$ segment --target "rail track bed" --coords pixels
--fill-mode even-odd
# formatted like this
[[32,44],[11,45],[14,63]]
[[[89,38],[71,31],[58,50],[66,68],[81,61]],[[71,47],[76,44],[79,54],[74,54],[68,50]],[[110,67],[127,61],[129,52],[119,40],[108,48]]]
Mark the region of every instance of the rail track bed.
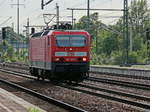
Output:
[[15,88],[9,86],[5,84],[0,83],[0,88],[2,88],[6,90],[11,93],[12,93],[17,96],[25,100],[26,101],[31,103],[32,104],[37,106],[38,107],[39,107],[48,112],[50,110],[53,112],[68,112],[68,111],[52,104],[40,99],[41,98],[38,98],[26,93],[26,92],[21,91]]
[[[2,83],[6,84],[8,87],[8,85],[18,90],[18,89],[22,91],[26,94],[28,94],[38,97],[40,99],[44,100],[45,102],[55,104],[53,105],[48,105],[46,109],[48,112],[50,111],[51,112],[51,111],[54,112],[73,112],[71,111],[75,112],[73,111],[78,112],[87,112],[84,110],[79,108],[63,102],[61,101],[46,95],[42,94],[42,92],[40,93],[36,90],[31,89],[27,88],[24,86],[22,86],[11,81],[8,81],[1,78],[0,81]],[[44,106],[46,106],[45,104]]]
[[[145,105],[137,107],[133,106],[135,104],[129,105],[125,102],[121,103],[120,102],[122,101],[119,101],[112,99],[111,100],[107,97],[107,98],[105,97],[106,95],[110,97],[113,97],[118,95],[116,94],[114,95],[113,93],[105,92],[101,90],[89,90],[90,88],[85,86],[89,86],[87,85],[88,84],[84,85],[85,88],[83,89],[83,85],[80,85],[76,87],[67,85],[68,89],[66,87],[64,88],[59,86],[53,85],[48,82],[41,82],[33,80],[26,79],[20,80],[21,81],[16,80],[16,76],[12,76],[11,75],[11,80],[16,82],[21,85],[26,87],[29,88],[29,87],[36,91],[38,91],[44,94],[49,95],[55,98],[60,99],[67,103],[72,104],[79,107],[91,112],[95,112],[108,111],[114,112],[127,111],[144,112],[149,111],[145,109],[141,109],[147,105],[147,101],[142,102],[145,104]],[[122,98],[130,100],[131,99],[126,96],[120,96],[117,98]],[[99,82],[93,82],[93,85],[96,86],[96,83],[98,87],[100,85]],[[6,74],[5,77],[7,80],[9,79],[10,81],[10,77],[9,74],[7,78],[6,78]],[[138,101],[141,99],[136,99],[136,97],[134,100]],[[76,88],[76,90],[74,89],[71,90],[71,88]],[[92,83],[90,81],[90,87]],[[15,77],[14,80],[12,77]],[[96,87],[95,87],[96,89],[98,88]],[[146,108],[149,109],[149,107]],[[87,91],[89,92],[84,92]],[[108,98],[109,100],[107,100]],[[140,107],[142,108],[139,108]]]
[[118,80],[105,78],[101,78],[89,77],[89,78],[85,80],[90,81],[97,82],[98,84],[98,82],[106,84],[110,84],[120,86],[131,88],[144,90],[149,91],[150,91],[150,85],[148,84],[144,84],[135,82],[125,81]]
[[139,77],[141,78],[137,77],[139,78],[135,77],[130,76],[132,77],[124,77],[126,76],[123,77],[119,75],[119,76],[108,74],[93,73],[92,73],[90,73],[90,77],[98,78],[103,79],[101,78],[111,80],[123,81],[135,83],[148,84],[150,83],[150,79],[145,78],[147,79],[144,78],[146,77]]
[[88,94],[99,97],[105,98],[111,100],[117,101],[123,103],[128,104],[139,107],[146,109],[150,109],[150,104],[149,106],[150,102],[150,93],[149,96],[137,95],[140,93],[135,94],[131,92],[126,89],[127,90],[122,91],[118,89],[110,89],[111,87],[107,88],[109,87],[102,87],[104,86],[100,87],[100,86],[93,83],[89,83],[85,82],[86,83],[78,84],[79,85],[75,87],[67,86],[61,86],[64,87],[77,91]]
[[150,97],[136,94],[132,93],[127,90],[125,91],[124,89],[124,92],[120,90],[117,89],[113,90],[115,89],[110,89],[106,88],[93,85],[92,86],[90,82],[89,84],[87,83],[83,84],[79,84],[81,91],[100,97],[104,97],[104,98],[116,101],[123,103],[129,104],[135,106],[147,109],[150,109],[150,104],[149,106],[150,101]]

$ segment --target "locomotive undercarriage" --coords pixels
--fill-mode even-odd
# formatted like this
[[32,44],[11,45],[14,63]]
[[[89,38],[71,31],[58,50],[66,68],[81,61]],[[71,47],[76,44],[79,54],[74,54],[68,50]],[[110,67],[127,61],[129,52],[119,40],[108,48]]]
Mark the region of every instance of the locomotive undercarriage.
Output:
[[48,70],[37,68],[30,67],[30,71],[31,75],[35,76],[39,79],[41,78],[42,80],[47,79],[51,80],[52,81],[69,81],[80,82],[82,81],[89,76],[88,69],[88,65],[85,64],[84,66],[82,65],[83,66],[75,65],[70,65],[68,66],[63,64],[59,65],[61,64],[53,64],[54,66],[53,65],[52,70]]

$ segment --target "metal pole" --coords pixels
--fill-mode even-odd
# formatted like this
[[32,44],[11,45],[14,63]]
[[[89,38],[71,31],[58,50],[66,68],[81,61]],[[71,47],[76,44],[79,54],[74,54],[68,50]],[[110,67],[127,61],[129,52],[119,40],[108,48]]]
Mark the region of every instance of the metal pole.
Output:
[[149,48],[150,44],[149,39],[147,39],[147,53],[148,59],[147,64],[150,64],[150,55],[149,51],[150,47]]
[[90,0],[88,0],[87,3],[87,19],[88,17],[87,24],[87,29],[89,29],[90,16]]
[[125,0],[125,4],[126,18],[126,40],[127,38],[126,43],[126,50],[127,54],[126,59],[127,66],[129,66],[128,57],[129,59],[129,37],[128,24],[128,0]]
[[96,13],[97,20],[96,21],[96,29],[95,27],[96,31],[96,54],[98,54],[98,13]]
[[72,28],[74,28],[74,10],[72,8]]
[[[20,9],[19,11],[20,5],[22,5],[24,4],[20,4],[19,1],[20,0],[17,0],[17,3],[15,4],[10,4],[12,5],[16,5],[17,7],[17,36],[19,40],[19,28],[20,30],[19,25],[19,20],[20,22],[19,18],[20,14],[19,16]],[[19,41],[16,40],[16,51],[18,54],[19,56]]]
[[27,30],[26,37],[27,35],[26,39],[27,37],[26,43],[27,49],[26,49],[28,52],[27,51],[27,56],[29,60],[29,52],[28,47],[29,49],[29,18],[27,19],[27,23],[26,32]]
[[56,4],[56,9],[57,21],[57,29],[59,29],[59,7],[57,3]]
[[128,62],[129,49],[128,44],[129,46],[129,41],[128,28],[128,0],[124,0],[124,18],[123,22],[124,26],[123,32],[124,36],[124,43],[122,56],[123,58],[123,62],[124,66],[128,66],[129,63]]
[[27,34],[26,35],[29,40],[29,18],[27,18],[27,27],[26,31],[27,29]]
[[19,0],[17,0],[17,33],[19,37]]
[[73,19],[74,29],[76,29],[76,19],[75,18]]
[[124,24],[123,31],[123,44],[122,57],[122,66],[126,65],[125,64],[125,39],[126,41],[125,36],[125,0],[124,1],[124,6],[123,19],[123,26]]
[[130,52],[132,52],[133,48],[133,41],[132,37],[133,35],[132,31],[133,31],[132,27],[132,23],[131,21],[130,28]]
[[150,28],[147,28],[146,31],[146,36],[147,44],[146,42],[147,46],[147,58],[148,56],[147,64],[150,64],[150,51],[149,53],[150,49]]
[[12,29],[14,32],[14,21],[12,24]]
[[96,24],[96,54],[98,54],[98,28]]
[[[19,39],[19,0],[17,0],[17,35]],[[17,46],[17,53],[18,53],[18,56],[19,56],[19,40],[17,41],[17,45],[16,46]],[[19,58],[19,57],[18,57]]]
[[90,0],[88,0],[87,5],[87,16],[89,20],[90,10]]

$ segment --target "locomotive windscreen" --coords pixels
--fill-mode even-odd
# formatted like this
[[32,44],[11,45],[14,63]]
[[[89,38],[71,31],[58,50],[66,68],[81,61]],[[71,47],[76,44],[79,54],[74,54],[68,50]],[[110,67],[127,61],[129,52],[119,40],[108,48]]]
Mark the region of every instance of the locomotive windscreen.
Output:
[[61,47],[82,47],[86,46],[86,37],[82,35],[58,35],[60,36],[56,36],[55,38],[56,44],[56,46]]

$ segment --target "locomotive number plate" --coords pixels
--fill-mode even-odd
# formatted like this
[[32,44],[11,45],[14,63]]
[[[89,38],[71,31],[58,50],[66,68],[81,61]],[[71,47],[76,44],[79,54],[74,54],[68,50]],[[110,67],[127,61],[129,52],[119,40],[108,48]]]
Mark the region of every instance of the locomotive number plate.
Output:
[[68,56],[74,56],[74,52],[68,52]]

